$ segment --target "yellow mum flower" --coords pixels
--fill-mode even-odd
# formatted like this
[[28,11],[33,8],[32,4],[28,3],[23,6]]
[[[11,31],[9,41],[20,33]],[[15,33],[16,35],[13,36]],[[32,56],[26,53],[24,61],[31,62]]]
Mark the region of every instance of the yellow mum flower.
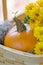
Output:
[[29,24],[32,29],[34,29],[35,25],[35,20],[33,19],[31,20],[30,20]]
[[43,0],[39,0],[36,2],[40,5],[39,6],[43,7]]
[[30,15],[31,19],[35,19],[36,21],[36,19],[40,21],[43,19],[43,8],[38,7],[40,6],[37,6],[33,7],[33,8],[30,12],[29,17]]
[[25,14],[29,16],[30,16],[31,12],[32,11],[35,6],[36,8],[36,4],[35,3],[32,3],[28,4],[25,8]]
[[30,3],[26,6],[26,10],[32,10],[32,8],[36,5],[34,3]]
[[31,19],[37,19],[39,17],[39,13],[40,9],[38,6],[37,6],[33,7],[33,8],[30,12],[29,17],[30,15]]
[[[30,23],[31,28],[32,28],[33,30],[36,25],[43,26],[43,8],[39,8],[41,7],[35,5],[29,13],[29,9],[27,12],[27,15],[31,18]],[[28,9],[28,8],[27,7],[27,9]]]
[[[41,10],[41,8],[36,4],[35,3],[31,3],[27,5],[25,9],[25,14],[30,17],[31,19],[38,19],[38,20],[41,20],[41,17],[43,16],[42,14],[43,14],[43,9]],[[42,11],[42,12],[41,12]]]
[[32,29],[33,29],[40,24],[40,21],[36,19],[35,21],[35,19],[31,19],[29,23]]
[[34,53],[37,54],[43,54],[43,42],[37,42],[36,46],[35,44]]
[[31,19],[29,22],[29,24],[31,27],[33,29],[38,26],[43,27],[43,20],[42,19],[38,20],[40,19]]
[[36,26],[34,29],[34,36],[41,41],[43,41],[43,27]]

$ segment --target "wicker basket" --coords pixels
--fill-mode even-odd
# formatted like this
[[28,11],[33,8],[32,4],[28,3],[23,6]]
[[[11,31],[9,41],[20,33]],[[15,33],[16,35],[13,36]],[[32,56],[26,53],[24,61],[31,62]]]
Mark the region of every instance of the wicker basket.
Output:
[[[13,49],[6,47],[2,45],[0,45],[0,65],[40,65],[42,63],[43,65],[43,55],[36,55],[24,52]],[[21,14],[18,18],[21,20],[24,19],[24,15],[25,17],[24,13],[22,16]]]

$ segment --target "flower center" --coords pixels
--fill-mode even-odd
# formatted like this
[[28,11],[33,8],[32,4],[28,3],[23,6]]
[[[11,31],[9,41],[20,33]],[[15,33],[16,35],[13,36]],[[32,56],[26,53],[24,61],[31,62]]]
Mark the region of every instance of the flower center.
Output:
[[30,20],[33,22],[35,22],[35,20],[33,19]]
[[37,12],[36,14],[37,18],[39,15]]
[[41,48],[40,51],[43,52],[43,48]]

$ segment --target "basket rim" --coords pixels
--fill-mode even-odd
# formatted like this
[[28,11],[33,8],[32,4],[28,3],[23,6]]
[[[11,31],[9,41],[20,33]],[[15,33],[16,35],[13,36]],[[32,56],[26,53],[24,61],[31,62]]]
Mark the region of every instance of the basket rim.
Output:
[[32,54],[27,52],[21,51],[14,49],[4,46],[0,44],[0,48],[1,48],[10,52],[17,54],[24,56],[31,57],[35,57],[39,58],[43,57],[43,53],[42,55],[38,55]]

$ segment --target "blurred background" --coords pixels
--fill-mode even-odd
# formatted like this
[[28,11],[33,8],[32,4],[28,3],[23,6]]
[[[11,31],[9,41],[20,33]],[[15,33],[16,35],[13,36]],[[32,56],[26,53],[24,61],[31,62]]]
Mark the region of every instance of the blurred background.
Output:
[[[31,2],[35,2],[37,0],[0,0],[0,23],[2,23],[2,21],[6,19],[11,20],[14,16],[15,14],[14,13],[18,11],[17,15],[18,15],[24,12],[24,9],[27,4]],[[5,5],[5,3],[6,3],[6,4]],[[7,10],[7,11],[6,12],[6,10]],[[4,17],[5,17],[5,18],[4,19]]]

